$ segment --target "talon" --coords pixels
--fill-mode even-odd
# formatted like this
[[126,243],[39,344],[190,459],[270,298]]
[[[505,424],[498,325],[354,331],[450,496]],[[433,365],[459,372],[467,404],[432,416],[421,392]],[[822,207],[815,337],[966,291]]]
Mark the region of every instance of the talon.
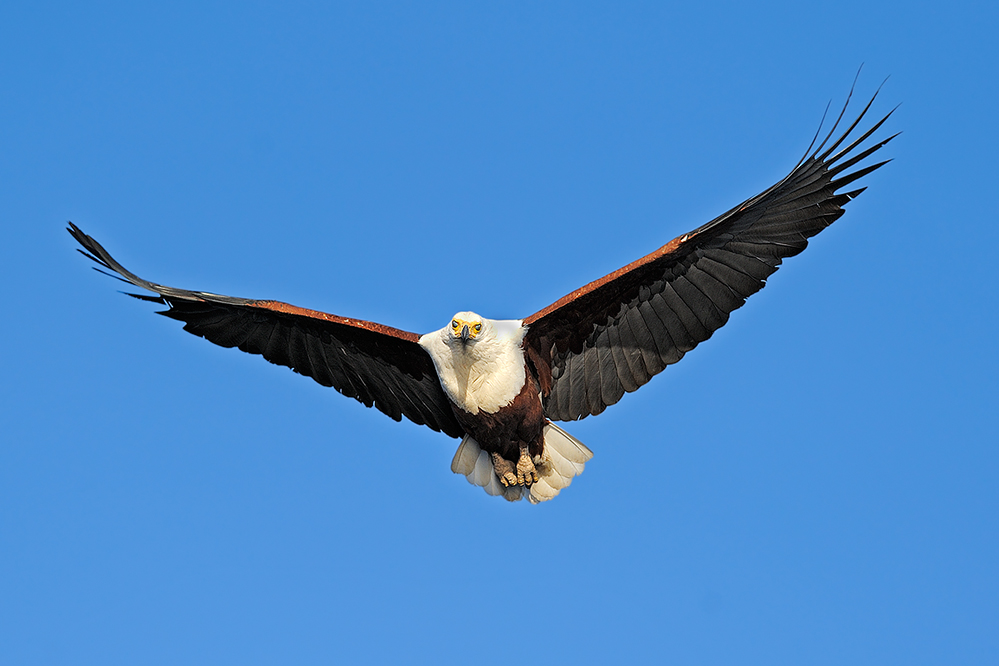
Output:
[[492,453],[493,466],[495,474],[500,482],[507,487],[513,486],[519,484],[513,463],[503,458],[498,453]]
[[538,480],[537,471],[529,455],[525,451],[520,457],[516,467],[517,473],[518,484],[529,486]]

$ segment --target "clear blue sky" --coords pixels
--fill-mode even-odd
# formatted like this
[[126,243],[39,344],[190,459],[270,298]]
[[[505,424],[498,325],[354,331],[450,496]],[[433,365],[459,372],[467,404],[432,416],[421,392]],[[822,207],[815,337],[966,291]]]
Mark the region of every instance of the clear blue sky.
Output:
[[[0,218],[4,239],[0,471],[0,662],[7,664],[190,664],[358,663],[999,664],[999,463],[996,245],[997,14],[989,3],[847,2],[838,3],[430,3],[158,3],[6,3],[0,10]],[[870,189],[706,343],[607,412],[568,427],[596,453],[584,474],[555,501],[537,507],[492,499],[448,470],[456,441],[409,423],[399,423],[259,358],[213,346],[116,291],[123,285],[91,271],[63,227],[71,219],[142,276],[176,286],[293,303],[425,333],[465,308],[496,318],[522,317],[704,222],[783,177],[809,143],[828,101],[840,105],[861,63],[857,97],[866,99],[887,75],[876,114],[903,103],[885,130],[905,132],[885,150],[896,161],[865,180]]]

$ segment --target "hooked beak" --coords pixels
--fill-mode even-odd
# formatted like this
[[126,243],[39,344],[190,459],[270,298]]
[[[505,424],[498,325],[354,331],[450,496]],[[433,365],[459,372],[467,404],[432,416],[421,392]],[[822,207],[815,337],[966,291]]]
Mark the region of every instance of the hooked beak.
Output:
[[463,343],[467,343],[470,336],[470,331],[468,325],[464,325],[461,330],[460,337]]

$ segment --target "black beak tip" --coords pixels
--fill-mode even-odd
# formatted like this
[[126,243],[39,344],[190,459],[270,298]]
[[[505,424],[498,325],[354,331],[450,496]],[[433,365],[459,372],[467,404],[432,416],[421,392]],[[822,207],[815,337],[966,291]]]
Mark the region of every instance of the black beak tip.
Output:
[[462,341],[467,342],[470,336],[470,332],[469,328],[466,324],[462,329],[460,335]]

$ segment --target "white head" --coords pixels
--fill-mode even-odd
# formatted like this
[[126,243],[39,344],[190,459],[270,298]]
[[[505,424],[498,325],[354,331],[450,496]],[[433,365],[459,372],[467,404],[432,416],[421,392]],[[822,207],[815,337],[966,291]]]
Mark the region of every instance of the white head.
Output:
[[455,314],[446,330],[445,336],[448,345],[453,348],[458,346],[465,348],[489,337],[489,321],[470,311],[463,311]]

